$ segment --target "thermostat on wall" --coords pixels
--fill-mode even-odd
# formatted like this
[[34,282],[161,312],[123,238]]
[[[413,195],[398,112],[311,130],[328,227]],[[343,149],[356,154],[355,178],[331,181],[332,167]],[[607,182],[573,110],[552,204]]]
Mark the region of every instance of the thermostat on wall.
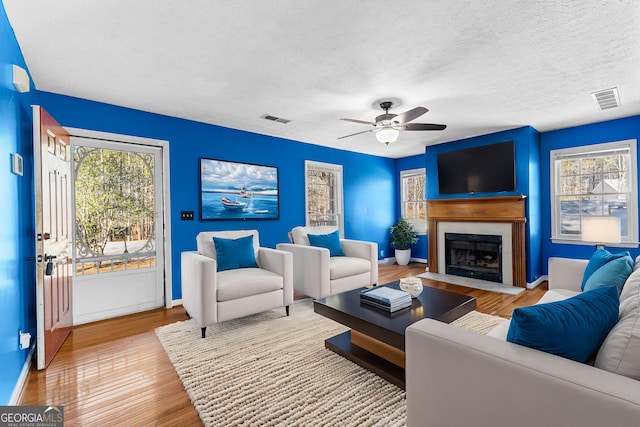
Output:
[[22,156],[16,153],[12,155],[12,172],[16,174],[17,175],[22,176],[23,174],[23,160]]

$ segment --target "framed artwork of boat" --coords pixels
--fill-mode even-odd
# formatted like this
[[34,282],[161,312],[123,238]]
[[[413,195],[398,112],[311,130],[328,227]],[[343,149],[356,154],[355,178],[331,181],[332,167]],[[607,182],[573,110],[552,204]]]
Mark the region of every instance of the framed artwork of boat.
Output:
[[202,220],[259,219],[279,219],[279,180],[277,167],[205,158],[200,158],[200,203]]

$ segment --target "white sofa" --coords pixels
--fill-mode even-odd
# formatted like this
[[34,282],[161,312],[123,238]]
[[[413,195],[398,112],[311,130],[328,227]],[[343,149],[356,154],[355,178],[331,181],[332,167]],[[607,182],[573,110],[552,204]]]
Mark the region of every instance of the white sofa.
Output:
[[310,246],[307,234],[330,234],[338,229],[334,226],[327,226],[305,227],[294,227],[289,234],[290,243],[278,243],[276,248],[293,254],[294,289],[307,296],[317,299],[358,288],[377,284],[378,272],[377,243],[371,242],[347,239],[339,239],[345,256],[329,257],[329,250],[325,248]]
[[[200,232],[196,238],[198,251],[187,251],[181,253],[181,271],[182,303],[189,316],[196,321],[201,328],[203,339],[208,325],[245,316],[284,306],[289,316],[289,307],[293,301],[293,261],[290,253],[260,246],[258,230],[236,230],[234,231]],[[237,268],[218,272],[215,247],[213,241],[213,236],[231,239],[238,239],[252,234],[255,258],[259,268]]]
[[[406,378],[407,418],[409,426],[546,426],[627,426],[640,425],[640,368],[636,366],[635,379],[592,366],[505,341],[508,322],[499,326],[487,336],[475,333],[430,319],[424,319],[410,326],[406,332]],[[539,302],[557,301],[579,293],[583,273],[588,261],[553,258],[549,260],[549,289]],[[600,360],[603,349],[616,328],[638,340],[640,336],[640,257],[637,257],[633,272],[625,284],[621,295],[620,316],[617,324],[602,345],[595,362],[609,362]],[[613,370],[630,368],[623,363],[617,363]],[[639,350],[637,341],[626,346]],[[632,357],[640,366],[640,357]]]

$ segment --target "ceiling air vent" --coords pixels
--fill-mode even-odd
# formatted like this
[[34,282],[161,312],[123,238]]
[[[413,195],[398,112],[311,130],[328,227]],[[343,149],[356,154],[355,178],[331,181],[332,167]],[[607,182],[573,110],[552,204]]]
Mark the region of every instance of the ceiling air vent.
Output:
[[280,123],[286,124],[290,122],[290,120],[285,119],[274,116],[267,114],[265,114],[260,117],[261,118]]
[[601,110],[605,110],[618,107],[620,106],[620,101],[618,92],[616,88],[608,89],[592,93],[591,95],[598,105]]

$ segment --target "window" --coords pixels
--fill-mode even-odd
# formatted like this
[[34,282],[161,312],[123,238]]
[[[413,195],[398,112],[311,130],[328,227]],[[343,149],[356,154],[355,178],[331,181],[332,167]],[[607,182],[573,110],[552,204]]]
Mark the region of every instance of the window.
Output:
[[552,216],[552,241],[564,243],[582,243],[582,222],[585,217],[611,216],[620,217],[622,242],[635,243],[638,239],[637,188],[637,167],[636,140],[620,141],[551,151],[551,190]]
[[308,161],[305,161],[306,213],[306,226],[333,225],[338,227],[343,236],[342,193],[342,166],[338,165]]
[[401,171],[401,190],[402,194],[401,209],[401,213],[402,217],[412,223],[417,233],[421,234],[425,234],[427,229],[427,205],[425,196],[426,182],[426,170],[423,168],[411,170]]

